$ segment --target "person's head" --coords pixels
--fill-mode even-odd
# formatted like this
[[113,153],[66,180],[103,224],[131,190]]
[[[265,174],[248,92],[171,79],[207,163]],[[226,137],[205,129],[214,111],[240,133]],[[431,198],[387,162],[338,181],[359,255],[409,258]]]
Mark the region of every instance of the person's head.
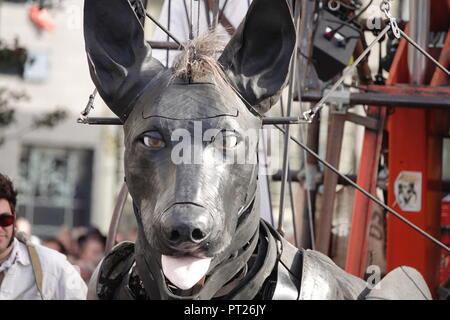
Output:
[[105,247],[105,243],[104,239],[100,234],[100,236],[95,233],[89,233],[82,236],[78,239],[78,244],[80,252],[80,259],[90,264],[97,265],[104,256]]
[[52,237],[50,238],[44,239],[41,244],[46,247],[50,248],[59,252],[65,255],[67,255],[67,251],[65,247],[62,242],[57,239],[57,238]]
[[6,251],[7,251],[11,244],[12,244],[14,233],[15,208],[17,200],[17,193],[14,189],[14,187],[10,179],[4,175],[0,174],[0,255]]

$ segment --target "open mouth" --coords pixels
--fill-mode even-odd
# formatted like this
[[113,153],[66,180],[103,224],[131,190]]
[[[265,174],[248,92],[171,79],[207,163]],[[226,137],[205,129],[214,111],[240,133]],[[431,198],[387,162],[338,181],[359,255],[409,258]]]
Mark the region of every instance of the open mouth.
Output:
[[182,290],[186,290],[191,288],[205,276],[209,268],[212,259],[211,257],[201,258],[188,255],[182,256],[172,256],[162,255],[161,258],[162,269],[165,276],[170,282]]

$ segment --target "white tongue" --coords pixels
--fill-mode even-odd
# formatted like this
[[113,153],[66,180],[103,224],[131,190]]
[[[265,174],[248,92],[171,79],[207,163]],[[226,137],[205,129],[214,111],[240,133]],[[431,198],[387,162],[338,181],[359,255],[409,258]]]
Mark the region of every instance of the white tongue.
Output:
[[209,268],[210,263],[212,258],[198,258],[190,256],[177,257],[171,256],[162,255],[161,260],[163,273],[174,285],[183,290],[186,290],[191,288],[200,280],[204,277]]

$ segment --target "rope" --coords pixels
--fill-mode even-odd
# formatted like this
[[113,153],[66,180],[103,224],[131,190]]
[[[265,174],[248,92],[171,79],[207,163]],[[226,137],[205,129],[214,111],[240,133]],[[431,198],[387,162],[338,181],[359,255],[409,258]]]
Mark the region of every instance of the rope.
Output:
[[[312,155],[320,162],[351,185],[370,199],[382,207],[387,211],[416,231],[433,242],[439,246],[443,249],[450,253],[450,248],[414,224],[402,216],[394,210],[388,206],[368,192],[362,188],[350,179],[341,173],[335,168],[312,150],[292,136],[289,138],[306,151]],[[274,126],[282,132],[285,133],[285,131],[280,126],[276,125]]]
[[193,27],[193,0],[190,0],[190,8],[189,6],[190,14],[190,28],[189,39],[192,40],[193,40],[194,36]]
[[[171,10],[172,0],[169,0],[168,5],[167,28],[167,30],[171,31],[170,30],[171,14]],[[169,65],[169,51],[170,51],[167,47],[166,52],[166,66],[168,69]],[[167,35],[166,41],[169,42],[169,35]]]
[[[283,166],[280,197],[279,212],[278,226],[277,231],[284,237],[283,222],[284,218],[285,196],[285,189],[287,181],[288,172],[289,164],[289,148],[290,126],[286,126],[286,132],[284,142]],[[298,41],[296,36],[295,49],[291,59],[290,71],[289,76],[289,87],[288,92],[287,111],[286,116],[290,118],[292,109],[293,97],[294,75],[296,68]],[[298,6],[295,11],[296,31],[298,32],[300,21],[299,17],[300,11]]]
[[450,71],[443,66],[436,60],[426,51],[422,48],[412,39],[404,32],[401,30],[399,30],[402,37],[404,38],[412,45],[424,55],[429,59],[448,76],[450,77]]
[[200,17],[201,17],[200,13],[201,9],[200,11],[201,4],[200,6],[200,0],[196,0],[197,4],[197,37],[199,36],[200,28]]
[[181,47],[184,49],[185,47],[172,33],[163,26],[152,16],[146,11],[145,12],[146,16],[153,22],[163,31],[173,40]]
[[371,50],[384,36],[389,30],[391,28],[388,24],[363,52],[357,59],[343,74],[339,79],[332,87],[313,108],[303,113],[304,120],[308,121],[310,123],[314,118],[319,111],[323,108],[325,103],[327,102],[330,97],[344,81],[347,76],[350,75],[361,61],[369,54]]

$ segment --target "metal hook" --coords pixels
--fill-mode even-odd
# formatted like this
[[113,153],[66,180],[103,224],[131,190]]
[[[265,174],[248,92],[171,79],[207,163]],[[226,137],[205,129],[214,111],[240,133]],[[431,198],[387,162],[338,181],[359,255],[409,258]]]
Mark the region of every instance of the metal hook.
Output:
[[[328,2],[328,8],[332,11],[336,11],[340,9],[340,5],[341,5],[339,1],[333,0],[332,0]],[[334,2],[334,6],[332,5]]]
[[394,36],[398,39],[400,39],[401,35],[400,30],[398,26],[397,22],[395,18],[391,16],[390,11],[391,7],[391,3],[390,0],[384,0],[380,5],[380,9],[385,15],[388,20],[389,18],[389,23],[391,27],[391,30]]
[[94,108],[93,104],[96,96],[97,94],[97,88],[95,88],[91,95],[90,94],[88,102],[85,108],[80,114],[80,116],[77,121],[79,123],[87,123],[88,115],[93,108]]

